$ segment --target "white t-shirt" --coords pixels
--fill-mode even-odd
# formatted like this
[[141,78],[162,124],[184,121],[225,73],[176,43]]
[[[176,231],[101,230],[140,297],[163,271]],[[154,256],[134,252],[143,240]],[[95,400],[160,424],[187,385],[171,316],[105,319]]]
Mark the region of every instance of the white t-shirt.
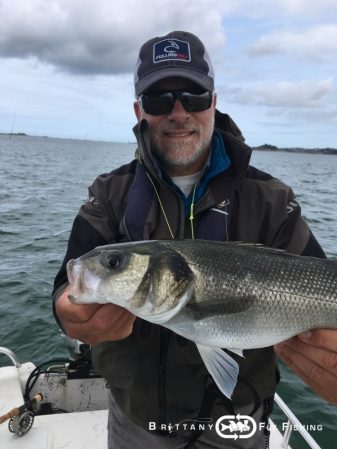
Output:
[[177,185],[184,194],[186,198],[188,197],[198,178],[201,171],[199,171],[191,175],[180,176],[174,177],[171,178],[174,184]]

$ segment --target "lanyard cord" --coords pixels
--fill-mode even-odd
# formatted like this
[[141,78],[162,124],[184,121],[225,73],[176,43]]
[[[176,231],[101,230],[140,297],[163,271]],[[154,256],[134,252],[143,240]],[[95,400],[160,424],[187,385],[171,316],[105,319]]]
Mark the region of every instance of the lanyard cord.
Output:
[[[156,194],[160,207],[167,225],[171,237],[174,241],[175,238],[166,213],[164,207],[162,203],[157,189],[151,177],[147,171],[146,170],[146,174],[152,185]],[[194,230],[194,208],[195,204],[194,204],[196,189],[198,184],[199,178],[198,178],[194,186],[193,191],[192,200],[190,208],[190,214],[189,218],[191,225],[191,231],[193,241],[195,239]]]
[[[173,232],[167,217],[164,207],[162,203],[157,189],[150,175],[144,166],[145,172],[152,185],[156,195],[162,212],[168,228],[170,235],[173,241],[175,238]],[[139,154],[137,154],[137,158],[139,162],[139,163],[143,165],[142,161]]]
[[174,240],[175,238],[170,225],[164,208],[160,198],[159,194],[155,185],[151,177],[147,171],[146,172],[147,176],[149,179],[153,187],[155,192],[161,209],[165,220],[172,239]]

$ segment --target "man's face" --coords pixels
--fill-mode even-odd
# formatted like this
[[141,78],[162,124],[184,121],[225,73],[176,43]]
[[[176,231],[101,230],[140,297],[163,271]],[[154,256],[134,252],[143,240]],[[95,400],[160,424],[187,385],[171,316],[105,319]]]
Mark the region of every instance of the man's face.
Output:
[[[179,100],[176,100],[172,112],[161,115],[154,115],[148,114],[143,110],[138,102],[134,103],[135,111],[138,121],[145,118],[149,124],[153,151],[165,166],[168,172],[171,176],[175,176],[191,174],[201,170],[207,158],[214,128],[214,122],[216,98],[214,96],[211,107],[201,112],[190,112],[186,111]],[[196,87],[192,82],[181,78],[165,79],[155,84],[152,88],[150,93],[180,90],[191,91]]]

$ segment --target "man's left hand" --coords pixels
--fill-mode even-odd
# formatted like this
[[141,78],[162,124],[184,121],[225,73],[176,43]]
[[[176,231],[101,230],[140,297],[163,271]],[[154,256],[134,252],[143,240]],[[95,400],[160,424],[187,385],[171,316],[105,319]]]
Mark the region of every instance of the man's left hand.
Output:
[[279,344],[274,346],[275,351],[286,364],[308,385],[321,397],[331,403],[337,405],[337,330],[323,329],[315,329],[299,335]]

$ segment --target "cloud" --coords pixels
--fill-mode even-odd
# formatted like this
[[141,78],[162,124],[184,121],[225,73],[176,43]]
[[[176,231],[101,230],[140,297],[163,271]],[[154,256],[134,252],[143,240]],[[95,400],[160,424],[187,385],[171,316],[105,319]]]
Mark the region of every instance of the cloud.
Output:
[[[303,111],[299,114],[295,109],[286,109],[282,115],[285,120],[285,125],[288,126],[298,127],[299,125],[304,126],[309,126],[311,132],[317,129],[321,131],[332,133],[335,135],[335,127],[337,116],[336,109],[332,110],[312,109],[308,109]],[[278,118],[277,125],[280,121]]]
[[274,0],[273,1],[267,0],[244,0],[236,3],[240,3],[242,13],[246,10],[247,14],[253,15],[261,17],[265,17],[270,14],[275,17],[276,14],[281,13],[290,16],[297,16],[301,13],[301,18],[306,17],[317,17],[337,10],[337,5],[335,0]]
[[[0,58],[33,58],[40,62],[49,64],[63,71],[82,74],[115,74],[132,72],[141,43],[147,39],[156,35],[162,35],[174,29],[185,29],[196,33],[205,43],[211,55],[216,59],[217,51],[223,49],[226,39],[225,32],[222,25],[224,18],[236,15],[256,18],[275,17],[275,14],[309,16],[314,14],[319,15],[337,10],[336,0],[309,1],[305,0],[243,0],[193,0],[132,0],[114,1],[108,0],[0,0]],[[262,39],[253,50],[253,54],[264,54],[267,43]]]
[[[174,29],[187,29],[197,34],[205,41],[210,51],[224,45],[225,37],[222,28],[220,13],[214,8],[215,0],[210,0],[208,9],[206,0],[196,0],[192,3],[187,0],[178,1],[150,0],[146,2],[137,0],[124,0],[120,2],[108,0],[55,0],[51,1],[39,0],[0,0],[0,57],[27,58],[32,57],[42,62],[50,64],[65,71],[74,73],[115,74],[132,72],[136,61],[140,45],[147,39],[157,35],[162,35]],[[200,14],[204,9],[206,14]]]
[[333,79],[327,79],[320,81],[314,81],[306,80],[298,82],[292,82],[286,81],[270,84],[258,84],[245,88],[239,88],[229,89],[223,93],[232,101],[236,103],[250,105],[261,105],[276,108],[316,108],[322,106],[329,95],[336,96]]
[[320,25],[304,30],[288,31],[278,30],[266,35],[262,36],[249,48],[248,53],[252,56],[261,56],[280,53],[286,53],[295,55],[297,57],[306,58],[318,62],[333,57],[337,57],[337,24],[328,24],[324,25]]

